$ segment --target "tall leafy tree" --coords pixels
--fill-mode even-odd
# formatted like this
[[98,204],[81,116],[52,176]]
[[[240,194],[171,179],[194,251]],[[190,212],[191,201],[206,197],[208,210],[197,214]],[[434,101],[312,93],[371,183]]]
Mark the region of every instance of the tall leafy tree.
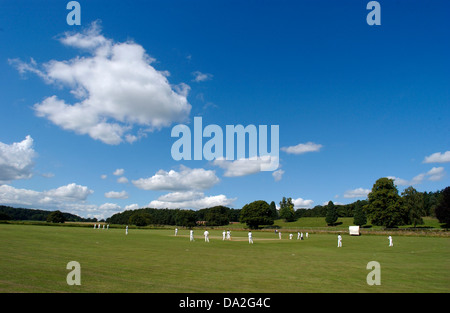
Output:
[[258,200],[251,203],[247,204],[242,208],[240,216],[240,223],[246,223],[249,228],[253,229],[257,229],[261,225],[271,225],[274,223],[274,219],[270,212],[270,208],[269,204],[265,201],[261,200]]
[[56,223],[64,223],[65,221],[65,219],[62,212],[58,210],[57,210],[50,213],[47,218],[47,222]]
[[437,217],[440,223],[445,223],[444,227],[449,228],[450,226],[450,186],[444,189],[441,194],[440,200],[435,210],[436,217]]
[[408,215],[409,223],[416,227],[416,225],[421,225],[425,223],[421,217],[425,215],[424,204],[424,200],[423,193],[417,192],[417,190],[411,186],[402,191],[403,202],[405,206],[408,211]]
[[331,201],[329,201],[327,205],[326,217],[325,218],[327,224],[330,225],[334,225],[338,219],[338,216],[336,208],[333,202]]
[[387,228],[395,227],[400,225],[404,225],[408,220],[408,209],[403,205],[402,200],[398,193],[398,190],[392,179],[383,177],[377,180],[373,186],[372,190],[368,195],[368,203],[365,208],[368,217],[371,221],[373,225],[379,225],[384,226]]
[[271,215],[274,219],[277,219],[278,217],[278,212],[276,208],[276,205],[274,201],[272,201],[269,206],[270,207],[270,211]]
[[367,222],[367,218],[365,212],[364,212],[362,203],[359,199],[355,204],[353,212],[354,218],[353,223],[356,225],[361,226],[366,224]]
[[283,218],[286,222],[290,222],[295,221],[295,216],[294,205],[292,201],[292,198],[289,198],[283,197],[282,201],[280,203],[280,213],[279,211],[280,218]]

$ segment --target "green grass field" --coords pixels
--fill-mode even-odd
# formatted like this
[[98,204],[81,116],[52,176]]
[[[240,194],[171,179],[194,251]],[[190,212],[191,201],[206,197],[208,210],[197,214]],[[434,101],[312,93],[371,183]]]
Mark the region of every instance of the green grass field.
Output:
[[[222,241],[221,230],[210,230],[210,243],[205,243],[202,234],[203,230],[195,230],[196,241],[190,243],[187,230],[181,229],[177,238],[172,230],[131,229],[126,237],[124,229],[101,230],[84,227],[52,227],[29,225],[0,224],[0,292],[149,292],[158,293],[173,292],[177,293],[190,292],[259,292],[292,293],[303,292],[450,292],[450,241],[448,237],[414,236],[394,236],[394,247],[389,247],[386,235],[367,235],[352,237],[343,232],[343,248],[337,248],[337,235],[313,233],[307,240],[288,240],[288,232],[282,230],[283,236],[282,241],[272,232],[254,231],[254,244],[249,246],[246,231],[232,231],[233,241]],[[66,282],[67,271],[66,266],[69,261],[78,261],[81,266],[81,286],[69,286]],[[365,280],[370,271],[365,268],[370,260],[381,264],[381,286],[369,286]]]

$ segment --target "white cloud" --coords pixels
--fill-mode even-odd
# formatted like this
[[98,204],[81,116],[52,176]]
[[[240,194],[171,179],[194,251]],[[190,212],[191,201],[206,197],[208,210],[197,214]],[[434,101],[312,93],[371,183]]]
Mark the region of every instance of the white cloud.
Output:
[[36,154],[33,148],[33,139],[29,135],[21,142],[16,142],[9,145],[4,143],[0,142],[0,184],[14,180],[21,179],[26,179],[32,177],[33,159]]
[[104,179],[103,180],[107,178],[107,175],[106,174],[102,174],[100,177],[102,178],[100,179]]
[[201,82],[206,81],[212,79],[213,75],[212,74],[204,73],[203,73],[199,71],[196,71],[191,74],[194,76],[193,82]]
[[[56,210],[56,209],[78,215],[82,217],[87,217],[100,219],[104,219],[123,210],[119,205],[112,203],[106,203],[99,205],[91,204],[87,203],[87,198],[94,192],[87,187],[73,183],[46,191],[38,191],[27,189],[22,189],[7,185],[0,185],[0,203],[7,205],[11,205],[29,207],[35,209]],[[133,209],[140,207],[136,204],[132,204],[125,207],[125,209]]]
[[434,153],[429,156],[426,156],[423,162],[424,163],[445,163],[450,162],[450,151],[447,151],[443,153],[438,152]]
[[443,167],[433,167],[431,170],[426,173],[426,176],[427,174],[429,180],[434,181],[438,181],[442,179],[445,175],[445,171]]
[[[224,177],[233,177],[244,176],[258,173],[266,168],[271,167],[272,164],[278,164],[278,157],[274,156],[262,156],[257,158],[245,158],[232,161],[227,160],[222,157],[215,159],[212,164],[221,168],[225,170]],[[274,177],[277,175],[282,176],[278,172]]]
[[129,196],[127,192],[125,191],[118,192],[114,191],[109,191],[111,192],[107,192],[103,195],[107,198],[120,199],[127,199]]
[[[188,118],[191,108],[187,100],[189,86],[185,84],[171,85],[167,79],[168,73],[164,71],[158,71],[151,65],[155,60],[148,56],[142,46],[131,41],[120,43],[104,37],[97,23],[93,23],[89,29],[79,33],[66,33],[58,40],[66,46],[85,50],[83,54],[72,59],[62,61],[52,60],[40,66],[33,61],[28,64],[16,59],[10,61],[21,73],[31,72],[43,78],[45,82],[68,88],[79,101],[74,103],[70,103],[53,95],[34,105],[34,110],[38,116],[46,118],[63,129],[73,131],[78,134],[86,134],[107,144],[116,145],[124,141],[133,142],[149,131],[169,126],[175,122],[183,122]],[[134,127],[138,127],[138,136],[132,134]]]
[[137,180],[133,180],[132,183],[138,188],[146,190],[162,190],[175,191],[198,190],[208,189],[219,182],[219,178],[215,175],[215,171],[210,170],[206,170],[202,168],[191,169],[184,166],[180,166],[180,171],[171,170],[169,171],[159,170],[154,176],[147,178],[141,178]]
[[277,170],[273,172],[272,171],[272,176],[273,176],[275,181],[280,181],[282,179],[282,175],[286,172],[284,170],[280,169],[278,170]]
[[394,179],[395,184],[402,186],[410,186],[419,184],[423,183],[424,180],[437,181],[443,179],[446,173],[443,167],[433,167],[432,169],[425,173],[420,173],[410,180],[408,180],[393,176],[388,176],[388,178],[393,179]]
[[225,195],[205,196],[203,192],[188,191],[186,192],[175,192],[164,195],[160,197],[156,200],[151,201],[148,206],[153,208],[186,209],[199,209],[222,205],[223,206],[228,206],[232,204],[236,199],[228,199]]
[[122,176],[124,174],[125,170],[123,169],[116,169],[113,174],[113,175],[118,176]]
[[281,150],[284,151],[289,154],[301,154],[309,152],[314,152],[319,151],[323,146],[320,144],[318,144],[311,142],[304,143],[306,144],[301,143],[297,145],[293,146],[286,147],[282,147]]
[[298,199],[293,199],[292,201],[294,205],[294,208],[310,208],[314,202],[313,200],[307,200],[300,198],[296,198]]
[[83,203],[93,191],[85,186],[81,186],[74,183],[46,191],[41,192],[27,189],[20,189],[7,185],[0,185],[0,203],[15,205],[22,205],[42,207],[55,207],[64,206],[68,203]]
[[125,206],[125,208],[123,209],[128,210],[135,210],[139,209],[139,205],[137,204],[132,204]]
[[127,178],[122,176],[123,177],[119,177],[117,180],[118,183],[124,183],[122,184],[128,183],[128,179]]
[[367,196],[371,191],[370,189],[358,188],[355,189],[346,191],[343,197],[346,198],[358,198],[367,197]]

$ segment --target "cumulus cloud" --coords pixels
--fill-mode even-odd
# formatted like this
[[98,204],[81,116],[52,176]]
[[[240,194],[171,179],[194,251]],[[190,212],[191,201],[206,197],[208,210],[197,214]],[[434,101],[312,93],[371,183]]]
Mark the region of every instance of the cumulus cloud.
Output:
[[[233,177],[244,176],[258,173],[268,168],[272,168],[272,164],[278,164],[278,157],[274,156],[262,156],[257,158],[244,158],[232,161],[221,157],[215,159],[212,164],[221,168],[225,170],[224,175],[226,177]],[[278,174],[275,174],[274,179],[277,175],[281,178],[282,173],[278,172]]]
[[83,203],[93,191],[87,187],[78,185],[74,183],[70,184],[46,191],[41,192],[27,189],[20,189],[7,185],[0,185],[0,203],[32,206],[45,207],[54,207],[63,206],[67,203]]
[[40,66],[33,59],[29,64],[17,59],[9,60],[21,73],[31,72],[44,79],[45,83],[51,83],[61,87],[67,87],[78,101],[72,103],[53,94],[33,106],[37,116],[45,118],[63,129],[73,131],[78,134],[88,135],[107,144],[116,145],[125,141],[133,142],[149,131],[169,126],[175,122],[183,122],[188,118],[191,108],[187,100],[189,86],[185,84],[171,85],[167,78],[169,74],[165,71],[158,71],[151,64],[156,60],[148,56],[143,46],[131,41],[123,42],[116,42],[103,36],[98,23],[93,23],[87,30],[77,33],[67,32],[58,39],[65,46],[84,50],[83,54],[72,59],[62,61],[52,60]]
[[273,176],[275,181],[280,181],[282,179],[282,175],[286,172],[284,170],[280,169],[278,170],[277,170],[273,172],[272,171],[272,176]]
[[320,150],[323,146],[321,144],[317,144],[312,142],[309,142],[305,143],[301,143],[297,145],[293,146],[285,147],[281,147],[281,150],[289,154],[303,154],[309,152],[316,152]]
[[343,197],[346,198],[358,198],[367,197],[367,196],[371,191],[370,189],[358,188],[355,189],[346,191]]
[[216,206],[228,206],[232,204],[236,199],[230,199],[223,195],[207,196],[202,192],[190,191],[185,192],[174,192],[161,196],[156,200],[151,201],[148,206],[153,208],[184,209],[199,209],[211,207]]
[[0,142],[0,184],[19,179],[26,179],[32,177],[32,169],[34,165],[33,160],[36,154],[33,148],[33,139],[29,135],[21,142],[16,142],[9,145],[4,143]]
[[410,180],[408,180],[401,178],[393,176],[388,176],[388,178],[393,179],[394,179],[395,184],[403,186],[410,186],[419,184],[424,183],[422,182],[426,180],[433,181],[439,181],[443,179],[446,173],[444,168],[442,167],[433,167],[432,169],[425,173],[421,173],[417,175]]
[[113,173],[113,175],[118,176],[122,176],[124,174],[125,170],[123,169],[116,169]]
[[103,195],[107,198],[120,199],[127,199],[129,196],[127,192],[125,191],[118,192],[114,191],[109,191],[111,192],[107,192]]
[[202,168],[191,169],[184,166],[180,166],[180,171],[171,170],[167,172],[161,169],[153,176],[132,181],[133,184],[140,189],[149,190],[161,190],[176,191],[199,190],[208,189],[219,182],[219,178],[215,175],[215,171],[210,170],[206,170]]
[[191,74],[194,76],[193,82],[201,82],[206,81],[212,79],[213,75],[212,74],[204,73],[203,73],[199,71],[196,71]]
[[[87,187],[72,183],[58,188],[43,191],[39,191],[14,187],[9,185],[0,185],[0,203],[8,205],[18,205],[35,209],[56,210],[56,209],[85,217],[91,218],[104,219],[118,212],[123,211],[123,208],[117,204],[111,203],[105,203],[100,205],[90,204],[87,201],[89,196],[94,192]],[[140,207],[136,204],[125,206],[125,209],[136,209]]]
[[307,200],[300,198],[296,198],[298,199],[293,199],[292,201],[294,205],[294,208],[310,208],[314,202],[313,200]]
[[429,156],[426,156],[423,162],[424,163],[445,163],[450,162],[450,151],[447,151],[443,153],[438,152],[434,153]]

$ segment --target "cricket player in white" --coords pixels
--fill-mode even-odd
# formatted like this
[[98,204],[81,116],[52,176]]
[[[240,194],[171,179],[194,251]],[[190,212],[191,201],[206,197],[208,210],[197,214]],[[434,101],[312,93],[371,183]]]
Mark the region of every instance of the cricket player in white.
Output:
[[226,231],[224,230],[222,234],[223,236],[223,240],[225,240],[226,236]]
[[126,230],[125,234],[128,235],[128,225],[126,226]]
[[209,242],[209,233],[206,229],[204,233],[205,238],[205,242]]
[[393,240],[391,236],[390,235],[388,236],[389,242],[389,247],[392,247],[393,245]]
[[253,244],[252,233],[250,230],[248,234],[249,244]]
[[175,228],[175,236],[177,236],[178,230],[178,228]]
[[338,236],[338,247],[342,247],[342,238],[340,234]]
[[281,232],[278,232],[279,236],[279,239],[281,239]]
[[190,230],[190,241],[194,241],[194,235],[193,230]]

